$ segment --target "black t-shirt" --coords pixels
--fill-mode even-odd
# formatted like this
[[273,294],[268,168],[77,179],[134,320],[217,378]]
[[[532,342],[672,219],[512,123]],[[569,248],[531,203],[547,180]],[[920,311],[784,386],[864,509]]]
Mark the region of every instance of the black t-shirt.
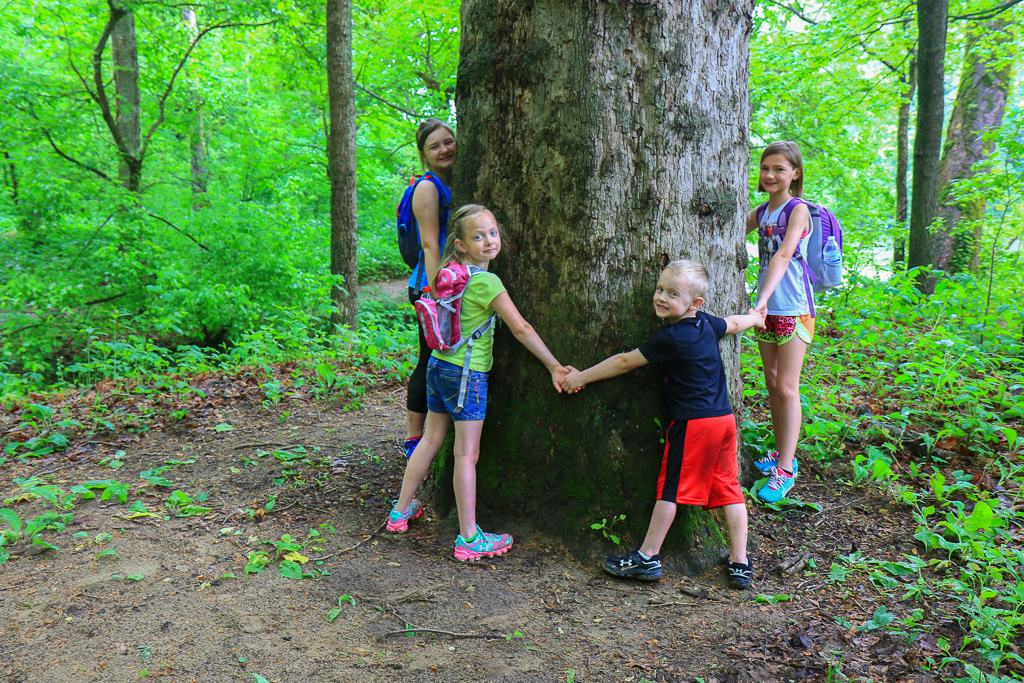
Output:
[[728,396],[724,367],[719,348],[719,341],[726,333],[728,323],[723,319],[698,311],[695,316],[684,318],[655,334],[638,349],[651,365],[666,367],[666,387],[670,410],[670,419],[676,420],[723,416],[733,413]]

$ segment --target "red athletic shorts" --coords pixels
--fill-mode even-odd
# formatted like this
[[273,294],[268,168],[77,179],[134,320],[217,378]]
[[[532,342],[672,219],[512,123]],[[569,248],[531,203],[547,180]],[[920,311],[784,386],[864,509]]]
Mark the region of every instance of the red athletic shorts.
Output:
[[664,453],[657,488],[657,499],[679,504],[699,505],[706,509],[745,502],[738,480],[736,445],[736,425],[734,415],[730,414],[725,416],[673,421],[666,432]]

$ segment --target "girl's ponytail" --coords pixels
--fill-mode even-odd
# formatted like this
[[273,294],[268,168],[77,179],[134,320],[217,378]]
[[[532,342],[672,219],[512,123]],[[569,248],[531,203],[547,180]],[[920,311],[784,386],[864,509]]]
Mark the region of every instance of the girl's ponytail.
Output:
[[481,213],[489,212],[484,206],[476,204],[466,204],[455,211],[449,219],[445,247],[440,258],[438,269],[431,276],[429,281],[433,292],[437,292],[437,278],[441,268],[443,268],[453,261],[461,262],[462,253],[456,247],[456,239],[465,241],[465,231],[471,219]]

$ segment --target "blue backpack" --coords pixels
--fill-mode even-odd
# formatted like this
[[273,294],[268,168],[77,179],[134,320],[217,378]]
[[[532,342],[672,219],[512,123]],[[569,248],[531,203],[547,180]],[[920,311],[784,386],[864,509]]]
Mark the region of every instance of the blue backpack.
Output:
[[411,268],[422,270],[423,266],[423,255],[417,223],[413,214],[412,205],[413,196],[416,186],[424,180],[428,180],[434,184],[438,191],[439,205],[439,224],[440,228],[439,241],[439,246],[443,248],[446,236],[446,231],[451,193],[444,183],[431,172],[427,172],[422,175],[411,179],[397,207],[397,229],[399,250],[403,261]]

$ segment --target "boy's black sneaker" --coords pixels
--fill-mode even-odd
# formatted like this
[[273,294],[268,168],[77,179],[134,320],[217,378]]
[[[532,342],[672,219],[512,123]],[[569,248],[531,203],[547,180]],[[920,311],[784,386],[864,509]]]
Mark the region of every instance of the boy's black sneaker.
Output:
[[613,556],[606,559],[604,563],[604,569],[609,573],[617,576],[647,581],[652,581],[662,578],[661,555],[656,555],[646,560],[640,555],[639,551],[635,550],[628,554],[617,557]]
[[740,563],[728,562],[727,570],[728,574],[728,583],[731,588],[738,589],[746,589],[750,588],[752,579],[752,559],[748,557],[746,564]]

